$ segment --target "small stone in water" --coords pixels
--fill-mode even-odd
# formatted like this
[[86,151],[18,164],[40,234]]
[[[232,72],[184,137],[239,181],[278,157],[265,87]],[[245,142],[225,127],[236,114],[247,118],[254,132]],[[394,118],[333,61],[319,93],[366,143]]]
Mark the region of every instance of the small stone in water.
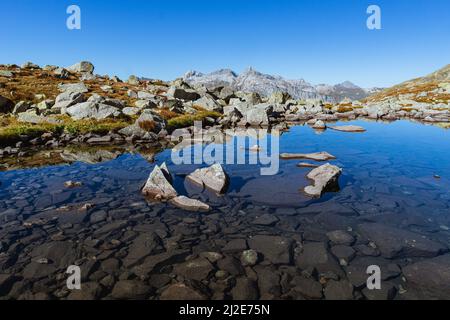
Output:
[[49,260],[46,258],[41,258],[35,261],[39,264],[49,264]]
[[258,261],[258,253],[254,250],[247,250],[243,252],[241,256],[241,262],[243,266],[255,266]]
[[74,188],[82,186],[82,183],[80,182],[70,181],[66,181],[64,184],[66,188]]
[[436,179],[440,179],[442,178],[438,175],[436,173],[433,177]]

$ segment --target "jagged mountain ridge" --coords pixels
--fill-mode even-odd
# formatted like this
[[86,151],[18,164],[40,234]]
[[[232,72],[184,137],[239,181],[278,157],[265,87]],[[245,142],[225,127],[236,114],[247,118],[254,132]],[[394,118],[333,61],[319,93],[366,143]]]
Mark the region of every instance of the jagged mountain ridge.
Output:
[[348,81],[335,85],[320,84],[315,86],[309,83],[303,79],[293,80],[286,79],[282,77],[265,74],[250,68],[239,75],[230,69],[221,69],[208,74],[204,74],[196,71],[191,71],[185,74],[183,80],[192,85],[202,85],[208,88],[212,88],[220,86],[229,86],[238,91],[251,92],[256,92],[263,96],[268,96],[275,92],[281,91],[289,93],[294,99],[318,99],[329,102],[339,102],[347,98],[354,100],[364,99],[372,93],[371,89],[367,90],[360,87]]

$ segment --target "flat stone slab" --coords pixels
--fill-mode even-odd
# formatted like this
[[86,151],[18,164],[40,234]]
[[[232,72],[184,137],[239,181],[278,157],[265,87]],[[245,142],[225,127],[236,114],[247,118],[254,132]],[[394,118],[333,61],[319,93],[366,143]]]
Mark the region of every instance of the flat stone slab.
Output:
[[344,132],[365,132],[366,130],[365,128],[358,126],[353,125],[349,125],[347,126],[331,126],[327,128],[337,131]]
[[297,167],[304,168],[315,168],[319,167],[318,165],[302,162],[298,164],[297,163]]
[[361,233],[376,244],[382,255],[387,258],[423,257],[434,257],[443,252],[448,251],[448,248],[442,244],[425,238],[423,235],[405,230],[377,223],[367,223],[359,225],[358,229]]
[[293,255],[292,248],[293,242],[289,239],[277,236],[257,235],[248,241],[249,243],[249,247],[254,250],[263,254],[265,260],[267,260],[274,264],[290,264],[292,260]]
[[184,210],[196,212],[206,212],[210,210],[210,206],[198,200],[192,199],[185,196],[178,196],[178,197],[171,199],[170,202],[173,205]]
[[336,157],[332,155],[327,152],[319,152],[317,153],[304,154],[300,153],[284,153],[280,155],[280,158],[285,160],[298,159],[305,159],[317,161],[324,161],[336,159]]
[[435,258],[422,261],[407,266],[403,268],[403,273],[407,280],[407,285],[408,289],[412,289],[417,296],[421,299],[425,299],[450,300],[450,254],[446,254]]

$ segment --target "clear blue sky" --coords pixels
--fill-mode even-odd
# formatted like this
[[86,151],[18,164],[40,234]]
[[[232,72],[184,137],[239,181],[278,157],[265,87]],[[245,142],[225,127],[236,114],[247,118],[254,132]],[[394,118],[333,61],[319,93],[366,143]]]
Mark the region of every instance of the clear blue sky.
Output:
[[[450,0],[278,0],[166,0],[108,0],[0,0],[0,63],[22,63],[29,60],[42,65],[51,64],[66,66],[81,60],[91,60],[99,74],[116,74],[124,78],[131,74],[167,80],[174,79],[190,69],[208,72],[221,68],[230,68],[239,72],[251,66],[260,71],[292,78],[303,78],[313,83],[336,83],[349,80],[363,86],[386,86],[429,73],[450,63]],[[366,28],[366,10],[369,4],[378,4],[382,10],[382,31],[371,31]],[[66,8],[71,4],[80,5],[82,12],[82,31],[71,31],[66,28]]]

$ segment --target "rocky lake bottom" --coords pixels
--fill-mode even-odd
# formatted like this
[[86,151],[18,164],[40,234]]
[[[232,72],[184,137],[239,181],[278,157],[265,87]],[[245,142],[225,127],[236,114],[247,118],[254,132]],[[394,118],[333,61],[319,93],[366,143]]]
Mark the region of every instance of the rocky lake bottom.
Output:
[[[47,158],[47,164],[25,169],[19,161],[0,173],[0,297],[7,299],[218,299],[252,300],[291,299],[450,299],[450,136],[448,131],[437,127],[404,121],[390,123],[355,121],[351,123],[368,129],[363,133],[348,133],[329,130],[318,132],[305,125],[294,126],[280,137],[280,152],[301,153],[327,151],[338,158],[328,162],[342,168],[339,191],[327,193],[320,199],[312,199],[301,191],[309,183],[305,177],[311,169],[298,167],[299,160],[280,160],[280,172],[274,176],[261,176],[258,165],[223,165],[231,180],[228,191],[220,197],[185,183],[184,177],[203,165],[173,165],[170,149],[154,154],[130,153],[119,148],[41,151],[34,159]],[[206,202],[214,209],[207,213],[187,212],[167,204],[146,201],[140,191],[154,165],[167,163],[179,193]],[[82,290],[68,290],[66,269],[71,265],[81,266]],[[366,288],[367,267],[380,266],[382,282],[380,291]],[[79,186],[66,188],[66,181],[81,182]]]

